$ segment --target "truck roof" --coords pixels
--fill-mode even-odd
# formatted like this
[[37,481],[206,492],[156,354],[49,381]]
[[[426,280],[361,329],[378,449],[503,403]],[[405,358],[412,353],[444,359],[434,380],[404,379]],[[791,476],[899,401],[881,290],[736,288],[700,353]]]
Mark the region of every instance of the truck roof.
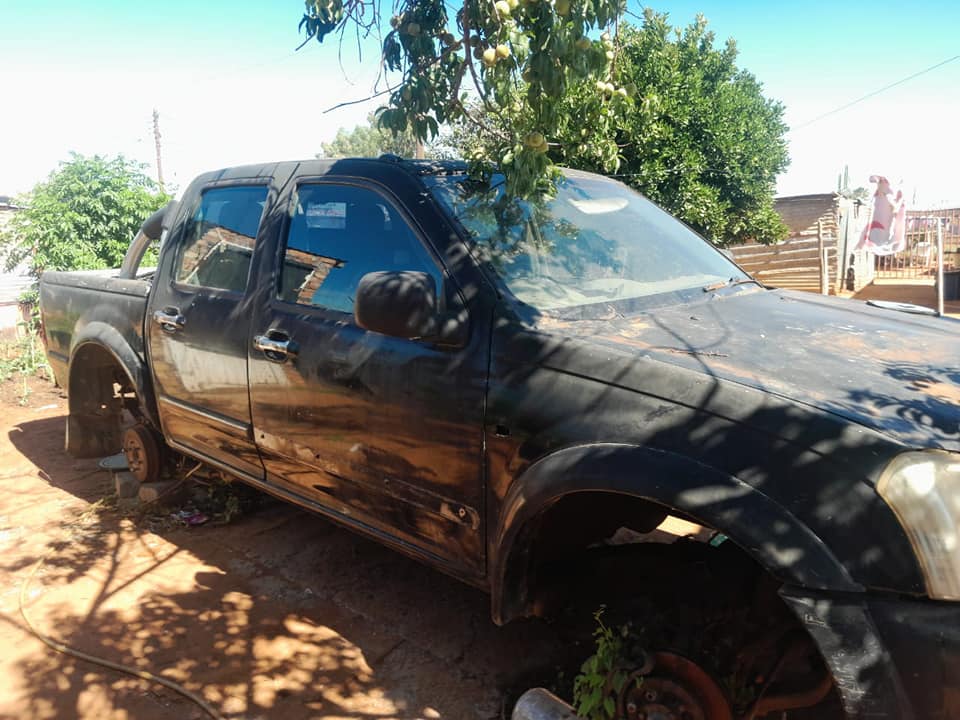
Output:
[[467,165],[464,161],[448,160],[426,160],[409,159],[389,154],[385,154],[375,158],[335,158],[294,160],[235,166],[209,171],[201,174],[195,179],[205,183],[236,178],[272,177],[279,174],[292,173],[301,166],[308,166],[320,173],[326,173],[338,163],[353,166],[369,164],[376,166],[385,166],[398,167],[418,176],[435,175],[464,174],[467,170]]

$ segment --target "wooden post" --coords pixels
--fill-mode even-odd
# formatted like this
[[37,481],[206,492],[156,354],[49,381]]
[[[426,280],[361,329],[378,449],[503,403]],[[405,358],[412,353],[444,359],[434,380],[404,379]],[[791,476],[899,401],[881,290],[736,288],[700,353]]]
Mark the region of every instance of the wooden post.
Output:
[[829,295],[829,272],[827,252],[824,241],[823,232],[823,223],[821,217],[817,222],[817,228],[818,250],[820,269],[820,291],[822,295]]
[[[836,287],[836,294],[839,296],[846,288],[846,283],[848,268],[847,264],[849,255],[849,241],[850,227],[852,222],[853,202],[847,206],[843,219],[843,240],[837,239],[838,253],[842,244],[842,254],[839,254]],[[838,209],[835,215],[839,226],[840,213]]]
[[936,237],[937,257],[937,312],[938,316],[942,317],[944,313],[944,270],[943,225],[941,222],[941,218],[937,217]]

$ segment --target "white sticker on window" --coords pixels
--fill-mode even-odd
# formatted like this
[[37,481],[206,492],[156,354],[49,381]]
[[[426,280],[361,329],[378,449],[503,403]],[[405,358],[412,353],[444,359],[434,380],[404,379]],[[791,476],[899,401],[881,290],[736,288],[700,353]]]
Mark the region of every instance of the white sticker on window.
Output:
[[343,202],[329,202],[325,203],[307,203],[305,210],[301,207],[301,211],[304,212],[307,227],[313,229],[344,229],[346,225],[347,204]]

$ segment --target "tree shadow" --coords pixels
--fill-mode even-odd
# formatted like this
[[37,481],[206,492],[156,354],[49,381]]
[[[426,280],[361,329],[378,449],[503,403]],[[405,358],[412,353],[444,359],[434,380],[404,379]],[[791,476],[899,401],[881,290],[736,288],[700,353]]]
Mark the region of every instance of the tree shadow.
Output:
[[850,390],[847,394],[849,402],[857,405],[893,411],[906,428],[914,427],[935,429],[947,438],[956,441],[960,439],[960,369],[933,365],[925,363],[884,361],[882,365],[884,374],[903,385],[910,394],[911,400],[896,399],[869,389]]
[[[48,542],[43,552],[52,551],[31,587],[28,611],[44,632],[79,650],[169,677],[201,695],[229,717],[274,717],[415,718],[426,717],[497,718],[503,711],[503,699],[520,679],[552,665],[561,642],[554,630],[534,621],[498,630],[490,621],[488,596],[299,508],[274,502],[228,525],[161,530],[158,538],[96,503],[105,489],[106,473],[76,479],[72,464],[50,440],[62,438],[63,417],[26,422],[10,433],[11,442],[39,468],[42,479],[86,502],[86,511],[64,519],[65,534]],[[167,690],[58,654],[34,654],[19,667],[30,717],[112,716],[126,711],[132,717],[165,717],[175,713],[201,717],[190,704]],[[42,553],[0,559],[0,568],[24,577]]]
[[[678,333],[652,315],[657,334],[617,328],[625,322],[571,323],[534,338],[529,332],[501,338],[491,365],[512,381],[501,397],[495,386],[489,406],[495,414],[508,406],[524,434],[517,446],[493,446],[492,487],[509,488],[508,481],[549,453],[592,440],[602,445],[583,467],[574,452],[570,464],[551,468],[553,475],[586,477],[599,491],[609,487],[610,478],[630,467],[637,480],[623,492],[641,492],[698,523],[720,529],[743,551],[785,583],[787,601],[809,633],[818,638],[853,718],[881,714],[898,705],[912,668],[894,665],[884,645],[886,628],[874,625],[862,587],[923,596],[925,590],[921,572],[901,525],[872,484],[886,463],[916,439],[920,448],[960,437],[959,371],[934,364],[885,362],[885,375],[908,390],[895,400],[875,391],[852,369],[847,390],[818,407],[724,378],[725,362],[712,360],[715,343]],[[876,433],[836,412],[835,407],[872,402],[897,414],[905,430],[888,425]],[[656,481],[642,486],[644,469],[629,447],[654,450],[653,458],[668,456],[693,459],[703,472],[690,483],[679,468],[664,461]],[[935,692],[911,701],[941,717],[944,699]],[[719,317],[714,334],[722,340],[730,332]],[[599,465],[613,472],[592,477],[591,468]],[[601,347],[619,352],[598,352],[598,340],[614,339]],[[494,501],[491,517],[497,517],[502,496]],[[641,585],[656,578],[640,574]],[[513,356],[524,358],[524,364],[510,362]]]

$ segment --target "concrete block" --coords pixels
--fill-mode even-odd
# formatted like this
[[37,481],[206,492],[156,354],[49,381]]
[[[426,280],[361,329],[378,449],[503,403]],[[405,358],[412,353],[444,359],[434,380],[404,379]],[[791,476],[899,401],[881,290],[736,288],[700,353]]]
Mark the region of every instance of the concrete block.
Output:
[[133,474],[127,471],[113,472],[113,477],[117,495],[121,499],[136,498],[140,489],[140,482]]

